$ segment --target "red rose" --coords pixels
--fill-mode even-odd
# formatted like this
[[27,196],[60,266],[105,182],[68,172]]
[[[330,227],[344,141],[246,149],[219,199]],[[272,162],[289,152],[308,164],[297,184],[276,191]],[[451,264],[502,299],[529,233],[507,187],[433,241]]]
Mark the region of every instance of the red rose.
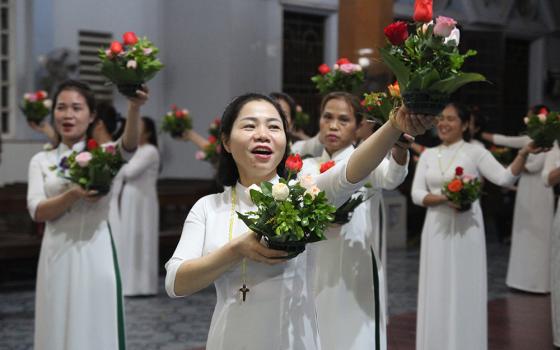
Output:
[[457,168],[456,166],[455,172],[456,176],[462,176],[464,171],[464,169],[462,167],[458,166]]
[[116,55],[122,52],[123,50],[123,48],[120,42],[116,41],[113,41],[111,44],[110,49],[111,53]]
[[221,123],[221,119],[219,118],[215,118],[214,122],[218,127]]
[[330,68],[327,64],[323,63],[318,67],[318,71],[319,71],[321,75],[324,75],[330,72]]
[[177,109],[174,113],[176,118],[181,119],[185,116],[183,112],[182,111]]
[[384,33],[389,41],[393,45],[401,45],[408,37],[408,33],[407,24],[402,21],[398,21],[391,24],[384,28]]
[[138,41],[138,39],[134,32],[125,32],[123,35],[123,41],[124,45],[133,45],[137,43]]
[[93,139],[91,139],[87,141],[87,149],[91,151],[92,150],[97,149],[99,146],[97,142]]
[[286,159],[285,164],[286,169],[290,172],[295,173],[299,172],[302,168],[303,164],[302,160],[299,154],[292,154]]
[[414,13],[413,18],[416,22],[420,22],[427,23],[431,21],[433,16],[432,13],[432,9],[433,1],[431,0],[415,0],[414,9]]
[[454,180],[450,182],[447,186],[448,190],[453,193],[456,193],[462,190],[463,188],[463,183],[462,181],[458,179],[454,179]]
[[549,112],[548,108],[544,107],[541,107],[538,114],[542,114],[547,115]]
[[335,165],[335,161],[334,160],[330,160],[325,162],[320,165],[320,172],[321,174],[333,167]]
[[37,101],[41,101],[45,99],[47,96],[47,95],[45,91],[40,90],[35,93],[35,98],[36,96]]
[[208,141],[212,144],[217,142],[217,138],[213,135],[209,135],[208,137]]
[[343,57],[344,58],[340,58],[336,61],[336,65],[337,64],[340,66],[344,64],[348,64],[352,63],[348,59]]

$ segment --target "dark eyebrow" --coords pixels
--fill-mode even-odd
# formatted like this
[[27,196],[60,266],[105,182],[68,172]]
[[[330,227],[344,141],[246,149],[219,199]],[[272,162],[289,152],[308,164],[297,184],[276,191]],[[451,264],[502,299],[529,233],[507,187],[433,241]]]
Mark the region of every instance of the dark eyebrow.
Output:
[[[258,118],[249,116],[245,116],[247,117],[242,117],[241,120],[247,120],[255,122],[259,119]],[[266,122],[282,122],[281,119],[271,117],[266,119]]]

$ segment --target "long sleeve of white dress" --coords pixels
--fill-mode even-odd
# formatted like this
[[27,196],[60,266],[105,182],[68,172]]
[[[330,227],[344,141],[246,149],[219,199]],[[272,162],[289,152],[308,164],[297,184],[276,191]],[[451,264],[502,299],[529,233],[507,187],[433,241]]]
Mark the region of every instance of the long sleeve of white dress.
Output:
[[127,164],[124,165],[121,171],[125,180],[129,180],[137,177],[143,174],[151,165],[155,163],[159,163],[159,154],[156,147],[146,145],[146,147],[139,147],[134,155]]
[[420,206],[424,206],[423,201],[424,199],[430,192],[428,188],[426,179],[427,165],[428,167],[427,157],[425,151],[420,156],[418,162],[416,166],[415,173],[411,190],[411,196],[414,204]]
[[539,154],[529,154],[524,167],[526,172],[531,173],[541,173],[545,163],[546,155],[545,153],[541,153]]
[[301,140],[294,143],[291,147],[291,152],[295,154],[296,152],[302,156],[310,155],[313,157],[317,157],[321,155],[323,151],[324,147],[319,140],[319,134],[318,134],[306,140]]
[[500,134],[493,134],[493,143],[497,145],[502,146],[513,148],[521,148],[532,141],[530,137],[526,135],[518,136],[508,136]]
[[27,204],[28,210],[32,219],[35,220],[35,216],[37,208],[40,202],[48,198],[45,192],[44,179],[41,168],[41,160],[44,156],[44,153],[39,153],[31,159],[28,171],[28,181],[27,200]]

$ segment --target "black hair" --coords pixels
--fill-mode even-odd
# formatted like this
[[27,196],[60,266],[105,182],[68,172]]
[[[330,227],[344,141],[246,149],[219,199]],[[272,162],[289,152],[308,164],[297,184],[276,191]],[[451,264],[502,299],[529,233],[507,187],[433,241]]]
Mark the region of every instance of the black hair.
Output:
[[468,129],[468,126],[470,122],[471,113],[469,109],[464,105],[458,102],[450,102],[446,107],[452,106],[450,107],[452,107],[456,110],[459,117],[462,125],[467,125],[467,129],[462,133],[463,135],[463,139],[468,142],[471,138],[470,133]]
[[359,127],[364,115],[363,107],[362,107],[358,98],[354,95],[347,92],[337,91],[328,93],[324,96],[321,102],[320,109],[321,116],[326,105],[330,100],[337,99],[341,99],[345,101],[351,108],[351,109],[356,121],[356,127]]
[[[59,95],[64,91],[72,90],[77,92],[83,96],[89,109],[92,114],[96,113],[96,102],[94,94],[92,90],[88,84],[75,80],[67,80],[60,84],[58,88],[53,97],[53,101],[51,113],[51,117],[53,120]],[[92,133],[93,129],[96,119],[88,126],[86,133],[87,139],[92,138]],[[60,141],[60,134],[59,139]]]
[[158,146],[157,135],[157,131],[155,123],[151,118],[147,116],[142,116],[142,120],[144,124],[144,128],[145,132],[148,132],[149,134],[148,142],[157,148]]
[[293,98],[289,95],[285,93],[281,92],[274,92],[270,93],[270,95],[275,101],[283,100],[288,104],[290,112],[290,120],[292,123],[295,119],[297,106]]
[[[270,97],[266,95],[258,93],[248,93],[237,97],[231,102],[228,105],[224,111],[221,120],[221,124],[220,135],[224,141],[229,140],[234,123],[244,105],[252,101],[257,101],[261,100],[269,103],[274,106],[281,118],[286,139],[286,148],[282,159],[280,163],[277,167],[277,173],[282,176],[285,172],[285,161],[289,154],[288,134],[287,123],[287,118],[285,114],[278,103]],[[234,186],[239,179],[239,171],[231,153],[222,148],[219,156],[218,175],[218,182],[224,186]]]
[[482,141],[482,134],[485,130],[488,121],[485,115],[484,115],[480,112],[480,108],[477,106],[471,106],[470,110],[471,116],[473,120],[475,128],[477,128],[478,129],[474,135],[472,135],[473,138]]

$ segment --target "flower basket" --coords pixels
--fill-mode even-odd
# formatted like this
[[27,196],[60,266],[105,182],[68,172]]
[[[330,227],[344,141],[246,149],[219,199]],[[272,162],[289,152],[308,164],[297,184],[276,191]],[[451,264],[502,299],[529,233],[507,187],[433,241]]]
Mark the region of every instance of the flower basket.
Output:
[[253,184],[248,190],[252,201],[257,206],[257,210],[246,213],[237,212],[238,216],[248,227],[262,238],[269,248],[273,249],[284,250],[290,253],[288,258],[293,257],[304,251],[306,244],[316,242],[325,239],[324,232],[329,224],[334,218],[335,207],[329,204],[325,193],[316,186],[310,176],[306,176],[299,180],[290,180],[292,173],[301,171],[302,161],[299,155],[291,155],[286,161],[286,168],[289,172],[287,178],[281,178],[278,184],[263,182],[258,186]]
[[[466,73],[461,71],[464,61],[469,57],[476,55],[476,51],[470,50],[463,54],[459,52],[460,31],[456,26],[457,22],[451,18],[440,16],[433,23],[431,1],[422,1],[416,0],[414,18],[416,22],[412,26],[402,21],[395,22],[386,27],[384,31],[388,43],[386,47],[380,49],[380,54],[383,61],[395,75],[399,83],[405,106],[414,113],[436,115],[440,113],[452,93],[461,87],[469,83],[487,81],[483,75],[476,73]],[[409,34],[409,27],[415,28]]]
[[113,41],[109,49],[104,50],[100,49],[99,54],[101,61],[100,69],[102,74],[112,83],[117,86],[118,91],[122,94],[129,97],[136,97],[136,90],[142,90],[142,85],[154,77],[158,71],[162,69],[163,65],[156,56],[159,51],[147,38],[137,38],[134,32],[127,32],[123,34],[123,42]]
[[40,90],[38,91],[24,94],[20,108],[26,118],[28,122],[33,122],[39,125],[50,112],[52,105],[52,101],[46,97],[48,97],[47,91]]
[[537,115],[531,113],[523,120],[527,126],[527,134],[534,142],[535,146],[548,148],[552,147],[555,140],[560,140],[560,117],[558,112],[550,112],[542,111],[544,112]]
[[455,175],[452,180],[448,181],[443,184],[442,193],[453,203],[454,203],[458,212],[465,212],[471,209],[473,202],[480,198],[481,192],[481,184],[479,179],[473,176],[464,174],[462,167],[456,167],[455,171]]
[[175,138],[181,138],[184,131],[192,129],[192,120],[189,113],[188,109],[179,109],[176,105],[172,105],[171,108],[163,118],[161,130],[168,133]]
[[326,64],[321,64],[318,68],[319,74],[312,77],[311,79],[315,84],[318,91],[323,95],[337,91],[344,91],[352,94],[357,93],[364,82],[364,73],[360,65],[352,63],[347,58],[339,58],[332,69]]
[[52,170],[57,170],[59,175],[79,185],[86,190],[94,190],[99,192],[99,195],[104,195],[109,193],[113,179],[125,162],[122,158],[117,147],[112,145],[100,146],[93,139],[88,141],[87,150],[80,152],[73,151],[68,157],[62,158],[59,164],[52,167]]

